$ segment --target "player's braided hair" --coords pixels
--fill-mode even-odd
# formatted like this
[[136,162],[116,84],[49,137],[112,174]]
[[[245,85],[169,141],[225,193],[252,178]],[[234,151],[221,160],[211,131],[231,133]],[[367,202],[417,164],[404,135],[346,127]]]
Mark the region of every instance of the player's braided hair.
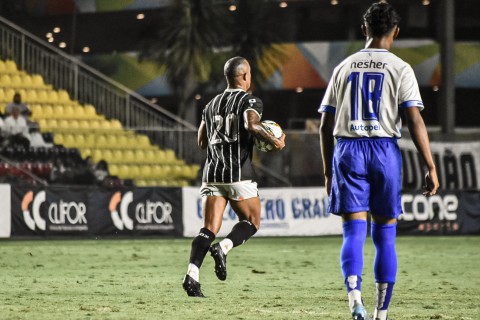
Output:
[[377,37],[381,37],[387,35],[393,28],[399,24],[401,18],[390,3],[383,2],[373,3],[364,15],[364,21],[369,27],[371,31],[371,35]]

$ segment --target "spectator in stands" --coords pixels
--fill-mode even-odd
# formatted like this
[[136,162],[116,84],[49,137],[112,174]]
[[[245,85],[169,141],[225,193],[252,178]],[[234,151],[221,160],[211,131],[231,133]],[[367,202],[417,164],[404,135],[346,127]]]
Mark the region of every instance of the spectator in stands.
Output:
[[5,111],[5,115],[8,116],[12,115],[13,111],[15,107],[19,109],[19,113],[27,120],[31,114],[31,111],[27,105],[23,103],[22,102],[21,94],[19,93],[15,93],[13,98],[13,102],[9,103],[6,107]]
[[95,183],[98,185],[104,185],[105,182],[107,182],[110,176],[107,162],[105,160],[101,160],[94,166],[93,171],[95,178]]
[[26,119],[20,115],[20,109],[15,105],[11,110],[11,114],[5,118],[2,132],[8,139],[10,145],[23,145],[26,151],[30,146],[30,137],[29,130]]

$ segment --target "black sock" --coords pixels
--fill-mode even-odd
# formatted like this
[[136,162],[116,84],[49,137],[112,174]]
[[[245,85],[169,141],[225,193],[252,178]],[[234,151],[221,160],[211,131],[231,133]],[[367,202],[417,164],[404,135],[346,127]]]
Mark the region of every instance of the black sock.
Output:
[[193,239],[191,247],[190,262],[200,268],[211,244],[215,240],[215,236],[209,229],[205,228],[201,228],[199,234]]
[[245,242],[258,231],[254,224],[247,220],[243,220],[234,225],[231,232],[225,237],[231,240],[233,244],[233,247],[237,247]]

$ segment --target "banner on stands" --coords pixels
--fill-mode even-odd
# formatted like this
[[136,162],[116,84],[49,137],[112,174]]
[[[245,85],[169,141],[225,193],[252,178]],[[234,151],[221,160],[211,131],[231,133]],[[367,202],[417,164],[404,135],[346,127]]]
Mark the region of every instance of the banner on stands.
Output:
[[402,194],[402,205],[403,213],[399,218],[397,230],[399,234],[421,235],[425,234],[434,235],[477,234],[480,234],[480,192],[456,192],[442,191],[432,197],[426,197],[417,192],[408,193],[406,192]]
[[33,188],[13,187],[11,194],[11,220],[12,236],[44,236],[48,237],[63,236],[100,236],[123,235],[182,235],[182,217],[181,188],[138,188],[130,190],[111,190],[82,187],[76,188],[66,187]]
[[10,198],[11,188],[9,184],[0,184],[0,238],[9,238],[11,233],[11,202]]
[[[327,212],[327,207],[328,199],[324,188],[287,188],[265,189],[259,189],[261,200],[261,227],[255,236],[306,236],[329,235],[337,235],[342,233],[342,226],[340,217],[332,215]],[[192,237],[197,235],[202,225],[202,209],[201,198],[199,194],[199,188],[185,187],[183,189],[184,231],[183,235],[187,237]],[[222,237],[228,234],[238,219],[235,213],[228,205],[224,213],[222,227],[218,235]]]
[[[442,142],[431,142],[431,148],[442,190],[480,190],[480,142],[454,142],[450,143]],[[424,176],[427,171],[420,156],[411,140],[401,139],[398,142],[401,149],[403,160],[403,190],[420,190],[424,182]]]

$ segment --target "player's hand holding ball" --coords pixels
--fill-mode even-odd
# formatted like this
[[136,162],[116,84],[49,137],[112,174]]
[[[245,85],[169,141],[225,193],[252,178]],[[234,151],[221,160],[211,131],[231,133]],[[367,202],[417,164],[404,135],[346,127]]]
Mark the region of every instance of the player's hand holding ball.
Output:
[[285,135],[281,127],[275,121],[266,120],[261,122],[262,125],[267,132],[272,136],[279,140],[275,144],[268,142],[261,138],[257,137],[254,138],[255,145],[257,149],[263,152],[279,151],[283,149],[285,145]]

